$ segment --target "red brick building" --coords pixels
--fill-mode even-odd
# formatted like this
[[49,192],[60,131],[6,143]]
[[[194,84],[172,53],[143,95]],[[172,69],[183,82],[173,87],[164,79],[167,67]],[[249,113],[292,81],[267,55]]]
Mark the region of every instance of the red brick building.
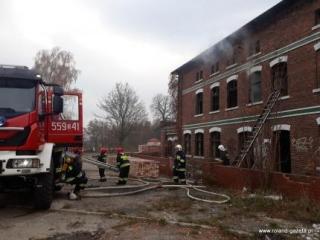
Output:
[[231,160],[236,159],[249,136],[259,116],[268,103],[268,97],[277,90],[281,93],[271,112],[246,158],[247,167],[253,167],[281,172],[312,175],[320,175],[320,0],[284,0],[275,6],[172,72],[179,80],[178,99],[179,103],[177,124],[176,129],[167,129],[166,134],[162,139],[163,146],[168,146],[168,142],[181,143],[184,147],[190,162],[201,163],[215,161],[219,163],[220,153],[216,147],[221,143],[228,149]]

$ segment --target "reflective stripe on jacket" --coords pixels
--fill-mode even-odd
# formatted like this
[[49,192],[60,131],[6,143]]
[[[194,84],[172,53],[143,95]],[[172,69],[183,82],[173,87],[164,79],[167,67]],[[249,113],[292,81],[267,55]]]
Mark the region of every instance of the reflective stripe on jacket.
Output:
[[118,155],[117,158],[117,165],[119,168],[123,168],[129,166],[130,166],[130,164],[128,156],[127,156],[123,154],[124,155]]
[[179,171],[183,171],[180,169],[184,169],[185,172],[186,164],[186,160],[185,155],[183,151],[178,151],[176,154],[176,156],[174,162],[174,168]]

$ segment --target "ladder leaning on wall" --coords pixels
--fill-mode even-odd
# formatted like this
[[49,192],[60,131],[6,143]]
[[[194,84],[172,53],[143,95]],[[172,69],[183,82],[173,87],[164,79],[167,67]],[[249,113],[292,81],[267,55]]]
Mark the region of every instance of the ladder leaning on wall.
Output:
[[269,96],[267,102],[267,103],[263,109],[262,112],[257,119],[255,124],[251,132],[246,140],[245,140],[240,152],[232,164],[238,166],[236,167],[240,167],[242,166],[245,159],[252,148],[254,143],[255,142],[265,123],[270,115],[271,112],[280,95],[280,90],[274,90]]
[[[286,62],[280,62],[280,60],[277,64],[272,67],[272,91],[268,97],[266,104],[263,109],[262,112],[257,119],[253,127],[252,131],[245,140],[243,146],[242,146],[238,155],[232,163],[232,165],[239,167],[243,167],[245,160],[253,146],[270,115],[281,94],[285,94],[288,93],[284,90],[287,88],[288,77],[287,74],[287,66]],[[256,166],[257,163],[255,159],[252,165],[247,167],[251,167],[249,168]]]

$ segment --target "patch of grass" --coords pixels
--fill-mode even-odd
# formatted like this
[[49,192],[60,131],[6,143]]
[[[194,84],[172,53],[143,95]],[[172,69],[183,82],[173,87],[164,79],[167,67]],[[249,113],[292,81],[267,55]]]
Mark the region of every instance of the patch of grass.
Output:
[[213,217],[208,217],[210,218],[196,220],[190,221],[187,222],[198,224],[201,225],[216,226],[220,224],[220,223],[217,218]]
[[204,208],[199,208],[198,211],[201,212],[206,212],[208,210]]
[[164,226],[165,225],[169,224],[168,223],[166,219],[162,218],[159,220],[159,224]]
[[218,226],[219,230],[223,233],[223,235],[229,238],[234,239],[234,238],[240,240],[255,240],[257,239],[251,238],[251,236],[238,233],[235,232],[230,229],[229,227],[222,224],[219,224]]
[[114,226],[112,226],[112,229],[120,231],[122,228],[127,227],[131,225],[137,224],[138,222],[138,220],[134,219],[130,219],[122,223],[118,224]]
[[159,211],[169,210],[172,211],[185,211],[191,208],[192,204],[192,202],[188,200],[183,199],[174,197],[170,197],[161,200],[157,202],[152,205],[152,209],[155,209]]
[[294,220],[301,221],[309,223],[314,222],[320,222],[320,205],[314,202],[307,198],[303,198],[296,200],[285,199],[278,201],[264,198],[261,196],[257,195],[257,197],[252,198],[248,198],[234,197],[232,200],[232,205],[231,209],[226,209],[225,211],[226,213],[231,212],[233,216],[242,215],[249,217],[253,217],[257,212],[266,213],[272,217],[281,218],[289,220]]
[[274,229],[280,229],[281,228],[277,223],[273,222],[269,223],[269,228]]
[[198,235],[199,233],[199,229],[195,229],[195,228],[191,230],[190,233],[192,235]]

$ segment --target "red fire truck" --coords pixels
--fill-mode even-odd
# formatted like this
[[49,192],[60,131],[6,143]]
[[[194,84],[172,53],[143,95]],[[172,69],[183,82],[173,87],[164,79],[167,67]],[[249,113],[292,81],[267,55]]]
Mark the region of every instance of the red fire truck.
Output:
[[82,96],[81,92],[77,91],[64,92],[60,86],[44,82],[36,72],[26,67],[14,66],[6,66],[0,65],[0,193],[15,190],[31,190],[33,194],[33,202],[35,207],[41,209],[49,209],[51,204],[56,181],[59,176],[58,169],[60,169],[62,164],[62,156],[65,150],[70,147],[82,147],[83,137],[82,110]]

